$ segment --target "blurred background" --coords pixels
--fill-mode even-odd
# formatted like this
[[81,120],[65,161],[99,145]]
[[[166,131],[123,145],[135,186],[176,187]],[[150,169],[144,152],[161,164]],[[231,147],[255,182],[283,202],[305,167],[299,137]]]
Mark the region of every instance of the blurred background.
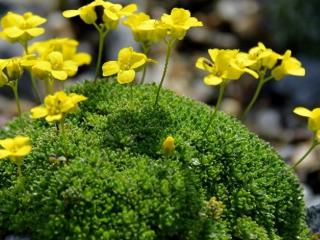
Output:
[[[320,7],[320,0],[201,0],[146,0],[116,1],[122,4],[137,3],[140,11],[144,11],[157,19],[162,13],[170,11],[174,7],[182,7],[190,10],[192,14],[204,23],[205,27],[191,29],[185,39],[177,44],[171,60],[168,74],[164,85],[180,94],[214,105],[217,98],[217,88],[205,86],[203,82],[204,73],[197,70],[194,66],[196,59],[201,56],[207,57],[207,49],[212,48],[235,48],[246,51],[255,46],[260,41],[282,55],[286,49],[292,50],[294,56],[301,61],[306,70],[306,77],[287,77],[279,81],[273,81],[266,84],[255,106],[243,124],[272,144],[287,163],[293,164],[306,152],[309,147],[312,134],[307,129],[307,123],[305,118],[300,118],[292,113],[293,107],[300,106],[314,108],[320,105],[320,15],[318,11]],[[93,26],[84,24],[78,17],[66,19],[61,15],[61,11],[69,9],[76,9],[91,1],[71,0],[57,0],[53,1],[33,0],[0,0],[0,18],[9,10],[20,13],[31,11],[48,19],[45,25],[46,34],[34,40],[37,41],[57,37],[69,37],[77,39],[81,43],[78,49],[89,53],[94,57],[91,66],[81,67],[75,79],[68,80],[67,84],[93,78],[95,59],[98,42],[98,35]],[[311,206],[320,203],[320,146],[297,168],[297,173],[304,185],[307,205]],[[258,80],[245,76],[229,85],[222,106],[222,110],[237,117],[248,103],[254,92]],[[140,47],[133,40],[130,30],[120,24],[118,29],[108,34],[104,53],[103,62],[116,58],[119,49],[129,46]],[[0,126],[4,126],[7,121],[17,114],[11,90],[4,86],[0,91]],[[151,57],[157,60],[158,64],[149,65],[146,82],[159,82],[163,66],[166,48],[165,44],[158,44],[152,47]],[[36,104],[31,89],[30,80],[26,74],[20,82],[19,92],[23,100],[23,109],[26,111]],[[17,44],[13,44],[0,40],[0,58],[6,58],[20,55],[23,49]]]

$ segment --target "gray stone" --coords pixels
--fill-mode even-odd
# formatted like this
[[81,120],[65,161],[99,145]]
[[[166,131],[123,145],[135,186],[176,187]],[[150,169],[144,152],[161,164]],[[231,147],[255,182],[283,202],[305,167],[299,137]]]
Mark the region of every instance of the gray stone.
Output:
[[306,219],[309,227],[312,232],[315,233],[320,233],[320,204],[313,206],[307,209]]
[[4,240],[30,240],[32,239],[26,236],[20,235],[9,235],[7,236],[6,236]]

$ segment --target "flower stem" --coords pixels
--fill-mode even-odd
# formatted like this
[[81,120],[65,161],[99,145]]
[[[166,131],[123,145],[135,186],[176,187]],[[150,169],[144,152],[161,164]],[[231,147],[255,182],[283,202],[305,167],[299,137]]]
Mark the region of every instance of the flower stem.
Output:
[[98,30],[99,34],[99,40],[98,57],[96,66],[96,70],[94,82],[96,82],[99,76],[100,76],[101,68],[102,57],[104,46],[104,44],[105,38],[108,32],[108,29],[104,29],[104,27],[102,27],[100,28],[95,22],[94,24],[95,28]]
[[46,95],[52,94],[54,91],[54,80],[52,79],[46,79],[45,82]]
[[18,176],[18,178],[22,178],[22,174],[21,165],[19,164],[17,164]]
[[223,97],[225,90],[226,84],[227,86],[227,81],[223,81],[220,86],[219,93],[216,105],[215,104],[214,110],[211,116],[207,126],[205,129],[203,134],[205,135],[207,132],[216,114],[220,107]]
[[[147,70],[147,62],[143,67],[143,72],[142,77],[140,83],[141,84],[143,84],[144,83]],[[142,44],[142,48],[145,55],[147,55],[149,53],[150,47],[148,44]]]
[[59,122],[58,125],[59,132],[62,136],[63,137],[64,137],[65,131],[65,123],[64,125],[65,121],[64,115]]
[[313,141],[312,145],[310,147],[304,155],[300,158],[298,162],[296,162],[293,166],[294,169],[296,169],[299,164],[304,160],[317,145],[319,145],[319,143],[316,139],[315,137],[313,140]]
[[265,74],[266,70],[262,71],[257,88],[256,89],[253,97],[248,105],[245,110],[242,116],[243,117],[247,115],[250,110],[251,110],[257,99],[261,91],[264,84],[272,79],[272,76],[270,76],[267,78],[265,78]]
[[160,83],[158,89],[155,102],[154,106],[156,106],[158,103],[160,91],[164,81],[166,74],[168,66],[169,61],[174,44],[174,41],[171,41],[167,43],[167,49],[165,63],[163,72]]
[[11,88],[14,94],[15,99],[17,107],[19,118],[21,115],[21,111],[22,113],[21,108],[20,101],[18,93],[18,80],[14,80],[12,83],[12,84],[9,85]]

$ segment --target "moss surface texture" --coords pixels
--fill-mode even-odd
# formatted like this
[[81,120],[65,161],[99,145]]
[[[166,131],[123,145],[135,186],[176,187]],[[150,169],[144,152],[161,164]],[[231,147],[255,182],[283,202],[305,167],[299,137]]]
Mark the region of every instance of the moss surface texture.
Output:
[[[304,218],[304,204],[299,184],[293,172],[269,145],[250,132],[235,119],[219,111],[205,137],[203,133],[209,121],[211,110],[208,106],[187,98],[181,97],[168,90],[161,91],[159,106],[154,107],[154,103],[157,87],[153,85],[125,86],[104,81],[94,83],[88,82],[72,87],[69,91],[85,95],[89,99],[82,103],[77,112],[66,117],[64,134],[58,134],[56,127],[41,120],[32,121],[27,114],[11,122],[0,133],[1,138],[22,134],[30,136],[32,140],[33,150],[25,159],[22,168],[23,178],[17,181],[16,166],[8,161],[0,161],[0,236],[11,232],[27,234],[33,239],[122,239],[133,240],[137,239],[198,240],[256,239],[260,240],[275,239],[291,240],[296,239],[307,239],[308,232]],[[168,134],[175,138],[176,150],[170,155],[161,152],[161,145]]]

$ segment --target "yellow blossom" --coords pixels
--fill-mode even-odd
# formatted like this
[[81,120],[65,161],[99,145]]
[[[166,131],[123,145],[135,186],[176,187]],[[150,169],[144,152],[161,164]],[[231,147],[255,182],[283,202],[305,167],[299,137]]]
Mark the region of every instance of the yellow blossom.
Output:
[[25,13],[22,15],[17,14],[12,12],[8,12],[1,20],[1,26],[3,30],[0,34],[3,38],[12,42],[19,42],[23,44],[37,36],[41,35],[46,31],[42,28],[37,27],[46,22],[46,19],[41,17],[37,15],[34,15],[30,12]]
[[127,20],[123,22],[123,24],[129,27],[133,33],[133,34],[135,41],[143,43],[148,45],[155,42],[159,41],[164,38],[166,34],[166,30],[163,24],[157,20],[153,19],[150,19],[150,16],[144,13],[137,13],[139,14],[134,14],[130,16],[129,16]]
[[134,81],[135,77],[135,72],[139,70],[147,62],[147,58],[145,54],[141,53],[135,52],[132,47],[127,47],[129,48],[124,48],[120,50],[118,56],[118,60],[116,61],[109,61],[103,64],[102,68],[103,70],[103,76],[110,76],[116,74],[117,74],[117,81],[121,84],[125,84]]
[[67,38],[56,38],[54,39],[50,39],[46,41],[42,41],[33,43],[29,48],[29,53],[33,53],[39,56],[41,60],[47,60],[48,56],[51,52],[56,51],[62,53],[64,61],[65,60],[72,60],[77,63],[78,67],[79,66],[86,64],[90,64],[91,60],[91,56],[88,54],[83,52],[77,53],[77,48],[79,44],[79,42],[75,40]]
[[81,16],[79,17],[87,24],[92,24],[96,22],[97,18],[97,14],[94,8],[102,4],[101,3],[100,1],[94,1],[84,6],[83,6],[76,10],[67,10],[62,13],[64,17],[69,18],[77,16]]
[[14,80],[19,80],[23,73],[22,63],[22,59],[24,58],[18,57],[13,57],[15,58],[4,59],[0,59],[0,71],[2,72],[3,76],[2,75],[3,80],[7,79],[7,81],[3,82],[0,80],[0,86],[2,85],[1,82],[3,83]]
[[191,17],[190,11],[186,10],[182,8],[173,8],[170,15],[167,14],[163,14],[161,18],[161,22],[165,25],[168,31],[168,33],[173,39],[177,39],[179,40],[183,39],[187,31],[188,30],[192,27],[198,27],[203,26],[202,22],[198,21],[196,17]]
[[34,61],[34,65],[32,66],[32,70],[33,74],[41,79],[54,79],[62,81],[66,80],[69,77],[74,76],[77,72],[78,68],[78,64],[75,61],[71,60],[66,60],[63,58],[63,54],[61,52],[53,51],[55,52],[51,52],[48,56],[48,60],[42,60]]
[[63,118],[65,114],[72,112],[77,108],[78,103],[87,99],[86,97],[73,93],[69,94],[69,95],[62,91],[59,91],[52,95],[49,95],[45,98],[43,106],[39,106],[31,109],[31,118],[35,119],[44,118],[45,118],[46,121],[51,122],[61,121]]
[[103,18],[103,22],[107,29],[115,29],[118,25],[120,19],[126,16],[129,16],[138,9],[136,4],[130,4],[124,7],[120,4],[114,4],[110,2],[104,2],[103,7],[104,7]]
[[271,69],[274,67],[278,60],[282,58],[282,56],[271,49],[270,48],[266,48],[264,44],[260,42],[259,41],[258,46],[254,47],[249,50],[249,58],[254,61],[256,61],[256,63],[252,65],[251,64],[251,68],[257,71],[259,71],[262,67],[264,68]]
[[301,116],[309,118],[308,119],[308,127],[312,132],[316,132],[320,131],[320,108],[316,108],[312,110],[302,107],[297,107],[294,109],[294,113]]
[[0,149],[0,159],[10,158],[14,162],[17,158],[21,158],[25,156],[31,152],[32,148],[30,144],[29,143],[30,139],[28,137],[22,136],[17,136],[13,138],[8,138],[1,140],[0,141],[0,146],[4,149]]
[[196,65],[197,68],[207,71],[210,74],[204,78],[205,84],[210,85],[218,85],[227,80],[236,80],[240,78],[245,72],[250,74],[256,78],[259,77],[257,73],[246,67],[252,63],[247,57],[244,53],[239,53],[239,50],[210,49],[208,50],[211,60],[201,57],[197,60]]
[[173,137],[171,136],[167,136],[162,145],[162,151],[166,154],[170,154],[174,152],[175,148],[175,141]]
[[301,62],[295,58],[293,57],[291,57],[291,51],[289,50],[287,50],[283,56],[281,64],[273,69],[271,73],[275,80],[279,80],[283,78],[285,75],[304,76],[305,76],[305,69],[301,66]]

